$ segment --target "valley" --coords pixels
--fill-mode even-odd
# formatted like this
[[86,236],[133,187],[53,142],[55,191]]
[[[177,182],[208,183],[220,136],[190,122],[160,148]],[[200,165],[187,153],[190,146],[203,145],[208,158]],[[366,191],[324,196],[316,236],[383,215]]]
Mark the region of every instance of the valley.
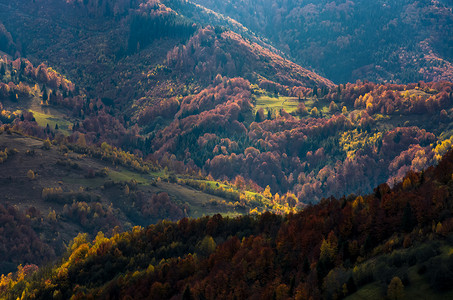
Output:
[[452,6],[444,1],[321,1],[229,0],[221,2],[206,0],[0,0],[0,299],[364,299],[451,298],[453,260],[452,149],[453,141]]

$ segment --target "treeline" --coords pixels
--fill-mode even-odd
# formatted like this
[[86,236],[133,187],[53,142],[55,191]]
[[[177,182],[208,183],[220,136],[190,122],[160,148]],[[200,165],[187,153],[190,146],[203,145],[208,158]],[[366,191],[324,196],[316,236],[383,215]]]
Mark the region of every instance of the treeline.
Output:
[[196,25],[183,17],[167,11],[162,12],[158,10],[148,14],[136,13],[130,17],[130,33],[128,41],[128,45],[129,53],[135,53],[146,47],[154,41],[163,38],[176,38],[184,40],[189,38],[196,30]]
[[207,26],[198,30],[185,45],[177,46],[167,54],[167,64],[171,68],[184,73],[196,75],[205,82],[212,82],[218,74],[229,77],[242,77],[256,83],[263,81],[280,86],[282,90],[289,90],[294,86],[311,87],[315,86],[334,87],[332,82],[289,61],[253,42],[246,40],[237,34],[218,27]]
[[[43,97],[43,102],[50,102],[53,104],[63,104],[65,98],[72,98],[76,92],[75,85],[54,70],[48,67],[44,64],[40,64],[38,67],[34,67],[28,60],[19,58],[15,60],[10,60],[5,56],[0,59],[0,99],[5,100],[18,101],[19,98],[32,98],[34,95]],[[66,99],[66,103],[71,100]]]
[[446,110],[453,104],[453,84],[446,81],[426,83],[422,81],[405,85],[390,84],[380,85],[369,82],[361,82],[359,81],[355,84],[340,84],[336,90],[332,90],[325,98],[333,100],[338,99],[345,102],[348,106],[352,106],[357,109],[364,109],[370,115],[378,113],[385,115],[393,115],[397,114],[412,115],[410,114],[422,115],[427,113],[431,114],[445,110],[441,114],[444,121],[448,119]]
[[59,89],[62,93],[64,92],[68,95],[76,92],[76,88],[75,84],[68,80],[63,76],[51,68],[42,63],[38,67],[34,67],[32,63],[26,59],[20,58],[13,60],[8,59],[7,56],[3,56],[0,62],[0,71],[2,76],[5,76],[7,71],[9,76],[10,81],[17,84],[22,81],[33,83],[43,84],[52,89]]
[[13,54],[15,54],[16,47],[12,37],[5,27],[1,21],[0,24],[0,50],[6,53]]
[[452,187],[453,151],[449,151],[437,167],[431,167],[421,173],[409,172],[402,182],[391,188],[386,184],[380,184],[370,195],[323,199],[319,204],[307,207],[301,212],[282,217],[268,213],[256,216],[245,216],[233,219],[218,215],[197,219],[183,219],[176,223],[163,222],[107,238],[100,232],[92,243],[84,235],[79,235],[70,246],[63,260],[51,268],[39,271],[33,276],[20,276],[21,272],[3,277],[0,288],[3,297],[16,297],[23,294],[33,299],[42,299],[57,295],[63,298],[81,298],[92,297],[104,299],[115,297],[166,299],[174,297],[191,297],[195,299],[236,298],[319,299],[339,299],[351,294],[370,282],[376,282],[382,295],[402,295],[405,286],[415,288],[407,274],[409,268],[415,267],[420,277],[429,283],[429,293],[443,293],[451,289],[452,278],[448,276],[453,270],[451,254],[443,254],[444,239],[451,236],[453,230],[452,197],[449,191]]

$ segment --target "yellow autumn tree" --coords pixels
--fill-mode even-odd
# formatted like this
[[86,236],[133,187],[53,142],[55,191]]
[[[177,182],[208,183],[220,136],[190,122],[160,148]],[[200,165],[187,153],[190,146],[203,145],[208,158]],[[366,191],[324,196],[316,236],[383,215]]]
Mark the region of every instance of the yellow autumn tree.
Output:
[[345,106],[343,106],[342,110],[342,114],[345,115],[348,113],[347,107]]
[[79,134],[77,142],[78,145],[82,147],[86,147],[87,146],[85,136],[84,134]]
[[329,106],[329,112],[332,113],[336,112],[338,109],[338,108],[337,104],[333,101],[332,100]]
[[269,199],[272,199],[272,194],[270,190],[270,186],[268,185],[267,185],[264,192],[263,191],[263,196]]
[[48,137],[43,143],[43,144],[42,148],[46,150],[50,150],[51,146],[51,143]]
[[319,112],[317,108],[316,107],[312,107],[314,108],[310,111],[311,116],[313,117],[317,117],[319,114]]
[[412,183],[410,179],[409,178],[405,178],[407,179],[404,179],[403,184],[403,189],[406,190],[410,189],[412,187]]
[[442,231],[442,225],[439,221],[436,226],[435,232],[438,234],[440,234]]
[[327,259],[331,261],[333,261],[336,253],[336,247],[329,241],[325,239],[324,239],[321,245],[320,252],[320,260],[323,259]]
[[398,277],[394,277],[391,281],[389,285],[388,284],[387,296],[389,299],[394,300],[402,299],[404,295],[404,286],[400,278]]
[[212,237],[213,236],[206,235],[200,243],[198,247],[199,251],[204,255],[208,255],[214,252],[216,248],[216,243]]
[[28,170],[27,175],[27,176],[30,180],[34,180],[35,178],[35,174],[32,170]]

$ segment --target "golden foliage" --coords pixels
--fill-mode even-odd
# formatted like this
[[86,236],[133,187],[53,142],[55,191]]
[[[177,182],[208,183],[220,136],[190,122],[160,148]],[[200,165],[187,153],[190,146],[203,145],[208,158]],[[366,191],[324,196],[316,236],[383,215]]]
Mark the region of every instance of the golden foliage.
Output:
[[387,297],[391,300],[395,300],[402,299],[404,296],[404,286],[400,278],[398,277],[394,277],[391,281],[389,285],[388,284]]
[[347,131],[342,134],[339,141],[340,146],[343,151],[347,153],[347,157],[354,157],[357,150],[361,149],[372,148],[373,152],[377,152],[379,145],[382,141],[383,135],[381,132],[378,132],[371,135],[371,134],[365,131],[364,132],[360,132],[356,129]]
[[35,179],[35,175],[34,171],[30,169],[29,171],[28,169],[27,176],[30,180],[34,180]]
[[405,178],[403,182],[403,189],[406,190],[410,189],[412,187],[412,183],[410,179],[409,178]]
[[51,143],[48,137],[43,143],[43,144],[42,148],[46,150],[50,150],[51,146]]
[[63,191],[61,187],[58,187],[54,188],[43,188],[42,193],[42,198],[45,199],[49,197],[51,195],[63,193]]

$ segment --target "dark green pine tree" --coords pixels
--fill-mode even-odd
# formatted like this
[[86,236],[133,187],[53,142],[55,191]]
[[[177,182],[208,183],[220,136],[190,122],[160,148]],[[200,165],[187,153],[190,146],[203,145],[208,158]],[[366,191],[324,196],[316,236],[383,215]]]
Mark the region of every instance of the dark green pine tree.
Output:
[[27,65],[26,64],[24,60],[21,60],[20,70],[21,74],[25,69]]
[[193,300],[193,297],[191,292],[190,289],[189,285],[187,285],[184,291],[182,296],[182,300]]
[[290,286],[289,295],[292,296],[294,295],[295,285],[295,276],[292,276],[290,282]]
[[308,274],[310,270],[310,266],[309,261],[307,257],[305,257],[303,264],[303,272],[307,274]]
[[258,122],[256,123],[262,122],[261,117],[259,113],[259,111],[257,111],[255,117],[255,122]]
[[48,95],[47,90],[44,86],[43,94],[42,92],[42,97],[43,101],[47,101],[48,99]]
[[238,117],[238,121],[241,122],[241,123],[245,121],[244,117],[242,113],[239,113]]
[[412,231],[413,227],[415,224],[411,206],[408,202],[403,212],[402,223],[403,230],[406,232],[408,232]]

